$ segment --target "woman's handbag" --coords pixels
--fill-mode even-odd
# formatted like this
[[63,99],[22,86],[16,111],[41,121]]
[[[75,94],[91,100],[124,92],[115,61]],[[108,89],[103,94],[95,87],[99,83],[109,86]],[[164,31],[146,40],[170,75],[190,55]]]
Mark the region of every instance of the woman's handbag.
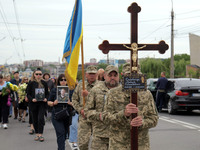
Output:
[[65,119],[70,116],[68,110],[67,106],[65,109],[64,107],[64,109],[60,111],[55,113],[54,118],[56,120],[61,120]]

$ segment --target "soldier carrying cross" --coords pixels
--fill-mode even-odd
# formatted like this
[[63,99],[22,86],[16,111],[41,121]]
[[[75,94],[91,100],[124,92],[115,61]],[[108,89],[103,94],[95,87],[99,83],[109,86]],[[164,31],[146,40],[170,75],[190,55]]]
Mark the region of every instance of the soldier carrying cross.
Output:
[[[105,112],[102,116],[103,120],[110,123],[110,129],[109,150],[114,150],[118,149],[123,150],[150,150],[148,130],[156,125],[158,120],[158,116],[154,102],[152,94],[145,88],[144,84],[144,76],[138,75],[138,51],[145,50],[158,50],[162,55],[168,49],[168,45],[164,41],[160,41],[159,44],[138,44],[138,36],[137,32],[138,20],[138,13],[142,10],[136,3],[132,3],[132,5],[128,7],[128,12],[131,13],[131,44],[111,44],[107,41],[103,41],[103,43],[99,45],[99,49],[106,54],[111,50],[129,50],[131,55],[130,54],[131,63],[123,65],[123,74],[125,75],[123,80],[124,84],[116,88],[110,90],[107,95],[106,103],[105,108]],[[137,80],[141,82],[139,83],[135,84]],[[132,86],[130,81],[133,81]],[[124,81],[128,81],[128,85],[126,82]],[[131,134],[129,133],[131,128]]]
[[[104,121],[110,124],[109,148],[109,150],[130,150],[131,148],[131,141],[130,126],[139,128],[138,129],[138,149],[141,150],[148,150],[150,149],[148,132],[149,128],[155,127],[157,125],[158,117],[152,94],[148,91],[141,91],[137,92],[137,95],[138,107],[134,104],[130,102],[130,92],[128,91],[123,92],[123,88],[122,85],[118,87],[110,90],[106,96],[106,104],[104,108],[105,111],[103,115],[103,123]],[[123,66],[123,74],[129,74],[131,69],[130,68],[130,64],[128,63]],[[138,113],[138,116],[132,119],[131,118],[131,114],[133,113]]]

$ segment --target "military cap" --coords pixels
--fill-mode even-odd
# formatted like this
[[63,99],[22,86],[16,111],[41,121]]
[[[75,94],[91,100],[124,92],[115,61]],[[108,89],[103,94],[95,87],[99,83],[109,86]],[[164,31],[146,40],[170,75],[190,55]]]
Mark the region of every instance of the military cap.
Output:
[[118,72],[118,68],[112,65],[108,65],[105,70],[105,73],[109,74],[110,72],[115,71],[117,74]]
[[97,73],[97,67],[92,65],[91,65],[87,67],[86,72],[87,73]]
[[[122,71],[125,75],[127,72],[127,74],[131,72],[130,67],[130,63],[125,63],[122,68]],[[142,74],[139,63],[138,65],[138,73],[141,74]]]
[[129,73],[131,72],[130,67],[130,63],[125,63],[122,68],[122,71],[124,74]]

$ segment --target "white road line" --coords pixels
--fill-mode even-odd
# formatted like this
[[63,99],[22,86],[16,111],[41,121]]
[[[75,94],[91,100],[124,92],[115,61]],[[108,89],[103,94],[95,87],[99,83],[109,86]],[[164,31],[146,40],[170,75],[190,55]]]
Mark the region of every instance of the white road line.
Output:
[[174,119],[167,117],[163,116],[159,116],[159,119],[165,121],[175,124],[177,124],[190,129],[194,129],[200,131],[200,126],[186,122],[175,119]]
[[161,118],[161,117],[158,119],[165,121],[172,123],[176,123],[173,121],[169,120],[165,118]]
[[174,119],[171,119],[177,122],[185,124],[193,127],[198,128],[200,129],[200,126],[195,125],[190,123],[185,122]]
[[183,126],[187,128],[193,129],[197,129],[198,128],[190,127],[192,126],[182,125]]

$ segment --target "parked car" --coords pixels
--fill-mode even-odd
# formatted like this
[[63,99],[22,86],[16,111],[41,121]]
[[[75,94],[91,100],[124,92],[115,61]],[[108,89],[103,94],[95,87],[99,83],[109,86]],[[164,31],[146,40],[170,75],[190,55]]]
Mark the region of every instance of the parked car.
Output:
[[[174,114],[178,111],[176,110],[186,110],[189,112],[196,109],[200,110],[200,79],[186,78],[179,78],[175,79],[168,79],[168,83],[166,91],[165,101],[163,107],[163,108],[167,108],[169,114]],[[155,95],[156,91],[156,89],[152,90],[150,90],[154,88],[150,87],[147,88],[153,93],[151,94]],[[156,85],[157,81],[152,81],[152,80],[148,82],[153,82],[151,85],[155,87],[156,87]]]
[[156,101],[156,93],[157,91],[156,86],[158,79],[159,78],[151,78],[147,79],[147,89],[151,91],[152,94],[155,101]]

